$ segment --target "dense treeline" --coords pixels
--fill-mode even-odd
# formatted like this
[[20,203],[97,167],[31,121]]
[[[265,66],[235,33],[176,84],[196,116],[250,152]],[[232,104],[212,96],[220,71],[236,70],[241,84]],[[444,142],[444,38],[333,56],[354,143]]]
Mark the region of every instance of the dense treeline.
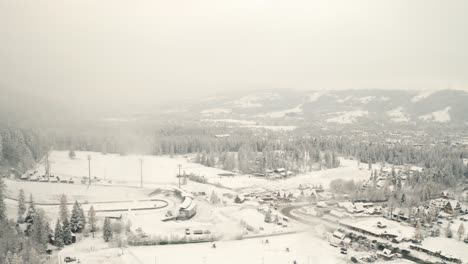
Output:
[[0,165],[5,168],[12,167],[21,171],[23,171],[34,165],[34,163],[40,160],[48,150],[50,143],[42,136],[34,131],[26,129],[22,129],[11,126],[4,126],[0,125]]
[[[396,143],[389,145],[380,141],[352,140],[345,135],[339,136],[309,135],[278,132],[254,132],[248,129],[216,127],[205,127],[200,125],[192,124],[187,126],[175,125],[169,125],[162,128],[149,128],[124,132],[120,131],[113,131],[109,137],[104,134],[84,134],[69,136],[54,136],[54,149],[72,149],[119,153],[123,154],[131,152],[132,148],[148,154],[163,155],[173,155],[196,154],[195,161],[208,166],[243,172],[261,172],[267,169],[283,167],[296,172],[303,172],[317,169],[339,167],[339,160],[337,156],[353,157],[359,162],[398,165],[412,164],[422,166],[435,175],[430,177],[435,181],[448,185],[452,185],[467,178],[466,167],[461,159],[468,158],[468,152],[465,148],[443,144],[416,146],[409,144]],[[229,137],[218,137],[214,135],[230,133]]]
[[31,196],[27,207],[24,201],[24,194],[20,194],[18,210],[18,221],[8,220],[8,216],[6,213],[6,206],[4,201],[5,197],[6,188],[2,178],[0,176],[0,263],[13,264],[36,264],[43,263],[43,260],[40,256],[45,253],[49,239],[49,235],[50,231],[49,226],[43,211],[37,209]]
[[[159,155],[173,155],[196,154],[195,161],[206,165],[245,173],[262,172],[268,169],[283,167],[294,172],[302,172],[339,166],[338,155],[357,158],[358,162],[398,165],[411,164],[418,165],[431,170],[427,170],[432,181],[451,186],[467,177],[467,170],[462,159],[468,157],[468,151],[464,148],[440,144],[416,147],[410,144],[390,144],[360,140],[351,140],[346,136],[307,136],[303,133],[261,132],[238,128],[210,127],[194,124],[188,125],[167,125],[162,128],[150,127],[118,129],[119,127],[83,130],[43,132],[17,128],[10,126],[0,126],[0,165],[13,167],[24,170],[43,157],[47,150],[52,147],[58,150],[82,150],[125,154],[134,152]],[[230,133],[229,137],[218,137],[214,135]]]

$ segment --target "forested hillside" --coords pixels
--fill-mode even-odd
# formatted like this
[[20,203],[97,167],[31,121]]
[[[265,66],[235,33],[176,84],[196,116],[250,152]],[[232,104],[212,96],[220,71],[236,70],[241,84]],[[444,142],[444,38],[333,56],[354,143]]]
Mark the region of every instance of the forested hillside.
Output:
[[33,166],[35,162],[39,161],[42,158],[49,148],[49,142],[43,137],[35,131],[27,129],[22,129],[14,126],[4,125],[0,125],[0,166],[5,170],[13,168],[21,172]]

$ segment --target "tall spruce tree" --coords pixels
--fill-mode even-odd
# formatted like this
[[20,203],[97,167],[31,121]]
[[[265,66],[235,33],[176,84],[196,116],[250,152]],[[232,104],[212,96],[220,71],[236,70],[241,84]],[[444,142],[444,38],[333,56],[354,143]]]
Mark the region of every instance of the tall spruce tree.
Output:
[[25,220],[25,222],[31,225],[32,225],[37,216],[37,212],[35,206],[34,199],[33,201],[33,196],[34,195],[30,194],[29,202],[29,206],[27,210],[27,214]]
[[83,228],[84,227],[82,218],[81,213],[81,207],[76,200],[75,202],[72,209],[72,214],[70,219],[71,231],[75,233],[80,232]]
[[80,206],[79,209],[79,213],[82,223],[82,229],[84,229],[86,227],[87,221],[84,211],[83,207]]
[[111,226],[110,219],[106,217],[104,222],[103,229],[103,237],[106,242],[108,242],[111,238],[112,240],[113,234],[112,228]]
[[26,211],[27,207],[26,209],[25,195],[23,189],[20,189],[18,199],[18,215],[17,222],[19,223],[23,223],[24,221],[24,215]]
[[62,227],[60,223],[60,219],[57,219],[56,226],[55,224],[54,239],[54,245],[58,247],[58,248],[62,248],[64,245],[63,235],[62,231]]
[[62,232],[63,240],[65,245],[70,245],[72,242],[72,233],[70,224],[67,218],[64,218],[66,219],[62,221],[63,225],[62,226]]
[[62,221],[62,225],[63,225],[66,218],[68,222],[69,212],[67,204],[67,199],[64,193],[61,197],[60,200],[59,213],[61,221]]
[[92,233],[94,239],[94,234],[97,230],[96,221],[97,223],[96,214],[93,206],[91,206],[88,212],[89,221],[88,221],[90,226],[90,230]]

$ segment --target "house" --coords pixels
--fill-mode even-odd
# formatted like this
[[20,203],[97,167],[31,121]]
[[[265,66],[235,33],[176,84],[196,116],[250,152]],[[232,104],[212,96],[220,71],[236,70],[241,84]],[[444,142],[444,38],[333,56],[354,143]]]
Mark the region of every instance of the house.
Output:
[[179,207],[179,213],[177,217],[178,220],[187,220],[194,216],[196,213],[196,211],[197,207],[195,202],[192,197],[186,196],[184,200],[180,206]]
[[452,196],[453,198],[453,195],[447,191],[442,191],[444,192],[441,192],[440,196],[441,198],[450,199]]
[[286,170],[285,168],[278,168],[273,171],[274,173],[283,174],[287,171]]
[[332,233],[332,234],[329,238],[329,242],[331,246],[337,247],[342,244],[343,240],[344,240],[346,235],[342,232],[338,230],[337,230]]
[[446,204],[444,208],[442,209],[447,213],[452,214],[456,213],[460,213],[462,209],[461,206],[460,202],[459,202],[456,200],[449,200]]
[[317,207],[322,208],[327,208],[328,206],[326,202],[322,201],[321,201],[317,203]]
[[438,199],[434,199],[430,201],[429,206],[432,207],[439,209],[443,209],[446,205],[447,203],[447,199],[441,198],[436,198]]
[[331,215],[340,219],[346,216],[345,215],[345,214],[341,212],[334,210],[332,210],[328,213]]
[[380,256],[387,260],[390,260],[394,258],[395,256],[396,255],[392,253],[391,250],[390,250],[386,248],[385,247],[382,251],[377,253]]
[[238,204],[245,202],[246,198],[242,195],[240,194],[236,196],[234,200],[235,203],[240,203]]

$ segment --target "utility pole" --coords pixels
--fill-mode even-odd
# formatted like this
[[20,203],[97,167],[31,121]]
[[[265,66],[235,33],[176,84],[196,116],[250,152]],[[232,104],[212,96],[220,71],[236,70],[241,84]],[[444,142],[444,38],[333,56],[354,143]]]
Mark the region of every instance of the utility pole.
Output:
[[88,187],[90,186],[91,182],[91,155],[89,155],[87,156],[88,162],[88,174],[89,178]]
[[143,160],[144,159],[140,158],[140,188],[143,188],[143,170],[142,168],[143,164]]
[[179,190],[181,186],[180,177],[181,179],[181,164],[178,164],[179,171],[178,174]]
[[49,151],[48,151],[45,158],[45,173],[48,179],[49,182],[50,179],[50,171],[49,156]]

